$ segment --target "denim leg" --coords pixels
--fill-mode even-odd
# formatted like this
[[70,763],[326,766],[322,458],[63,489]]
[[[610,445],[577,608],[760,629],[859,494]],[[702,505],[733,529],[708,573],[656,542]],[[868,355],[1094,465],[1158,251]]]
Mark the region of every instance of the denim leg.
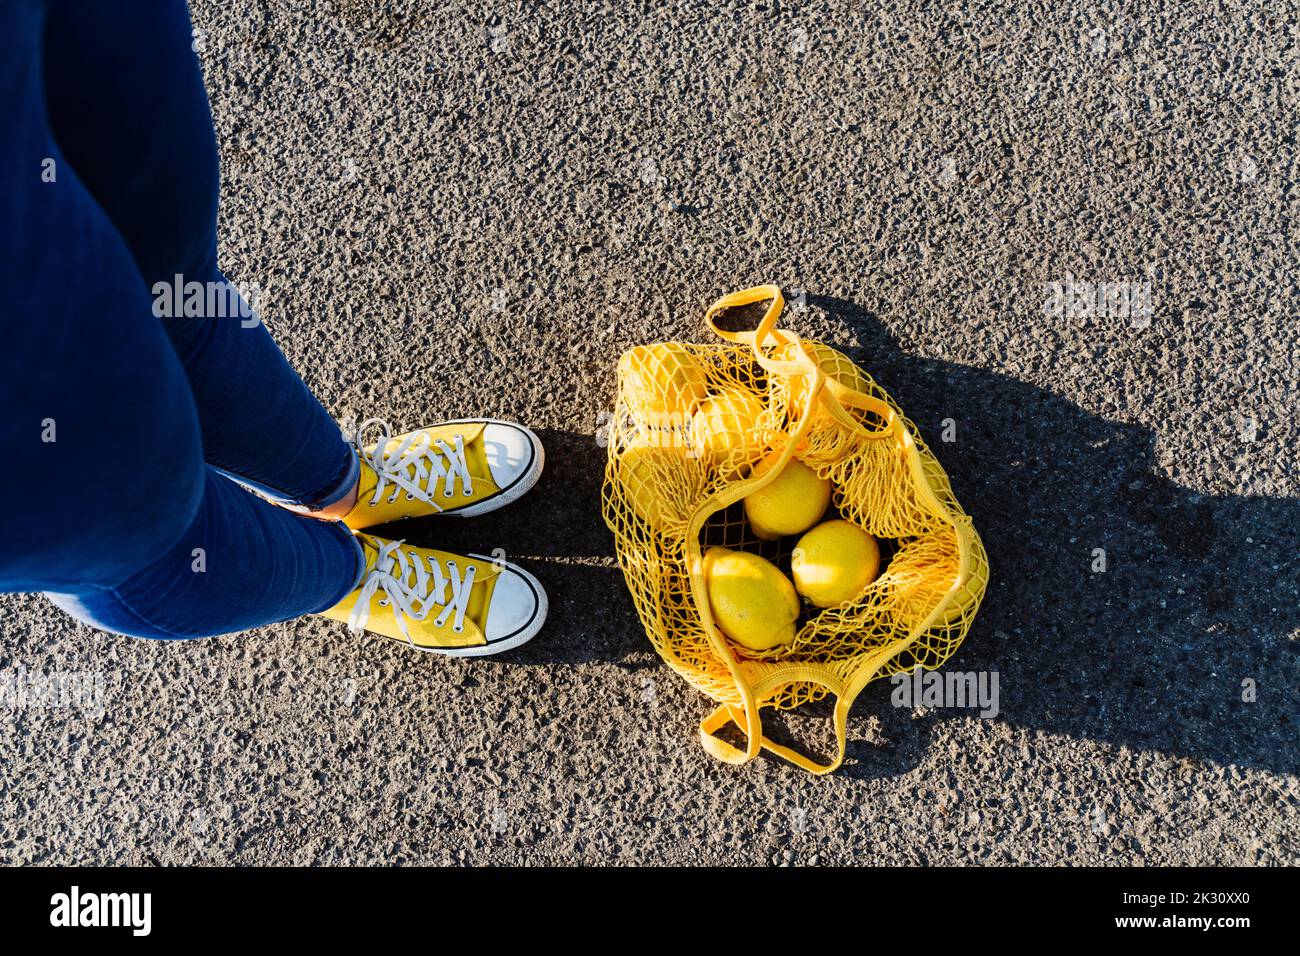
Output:
[[[193,391],[200,420],[206,461],[215,467],[277,499],[318,509],[342,498],[356,486],[360,469],[358,457],[336,424],[291,367],[263,325],[231,316],[200,319],[187,339],[181,340],[175,322],[168,325]],[[223,281],[219,273],[213,272],[211,281]]]
[[53,140],[47,121],[40,58],[43,6],[30,0],[0,2],[0,113],[7,127],[0,139],[0,322],[4,335],[0,358],[0,502],[0,591],[28,591],[122,580],[172,545],[191,523],[202,495],[204,469],[196,409],[186,377],[169,340],[150,310],[150,300],[131,254]]
[[[281,499],[314,507],[328,505],[352,490],[358,474],[357,458],[331,417],[293,370],[257,315],[240,310],[218,266],[216,225],[220,172],[213,124],[184,0],[51,0],[44,37],[45,75],[51,124],[57,141],[101,207],[126,241],[189,379],[200,423],[205,457],[209,463]],[[196,288],[204,293],[193,297],[184,290]]]
[[188,639],[238,631],[324,610],[339,602],[357,583],[365,561],[355,538],[342,525],[297,515],[268,503],[209,468],[202,503],[192,523],[178,541],[151,564],[122,583],[48,595],[55,604],[79,620],[104,630],[140,637],[166,639]]
[[46,114],[40,55],[44,8],[34,0],[5,0],[0,5],[0,112],[7,125],[0,149],[0,329],[0,409],[0,591],[58,591],[60,603],[92,622],[128,633],[176,637],[232,631],[321,609],[352,588],[358,576],[358,548],[346,529],[274,508],[215,473],[203,460],[199,420],[185,368],[151,308],[150,296],[132,253],[53,139]]

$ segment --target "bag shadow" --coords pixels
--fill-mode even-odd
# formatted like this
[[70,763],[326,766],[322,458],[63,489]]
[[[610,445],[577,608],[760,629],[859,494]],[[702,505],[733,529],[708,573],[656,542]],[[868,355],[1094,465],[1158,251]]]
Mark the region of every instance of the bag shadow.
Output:
[[[1158,474],[1153,431],[1098,416],[1051,392],[992,371],[904,354],[879,318],[849,300],[808,296],[857,343],[845,351],[895,398],[943,464],[964,509],[972,516],[990,556],[991,580],[974,627],[944,670],[999,671],[999,721],[1034,734],[1060,735],[1186,759],[1290,773],[1300,765],[1296,702],[1300,693],[1294,634],[1300,623],[1300,568],[1295,559],[1300,532],[1300,503],[1296,499],[1196,493]],[[886,746],[893,733],[905,750],[920,732],[890,701],[893,686],[882,680],[868,687],[854,708],[881,715]],[[846,773],[874,776],[878,748],[856,743]],[[933,709],[920,722],[974,717],[977,712]]]

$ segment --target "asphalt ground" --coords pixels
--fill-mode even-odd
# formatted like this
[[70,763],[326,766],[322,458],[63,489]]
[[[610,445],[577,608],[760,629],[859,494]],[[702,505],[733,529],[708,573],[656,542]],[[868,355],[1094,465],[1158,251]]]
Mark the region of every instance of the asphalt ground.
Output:
[[[90,631],[36,596],[0,598],[0,666],[6,675],[87,673],[103,687],[95,706],[0,708],[0,861],[58,863],[1296,864],[1298,855],[1300,540],[1296,237],[1297,16],[1294,4],[537,3],[195,0],[192,8],[223,159],[222,264],[234,280],[260,286],[264,319],[308,383],[342,422],[381,416],[400,429],[475,414],[526,421],[546,442],[549,470],[525,501],[475,521],[412,520],[398,533],[451,551],[500,547],[543,579],[553,601],[549,626],[529,647],[500,660],[445,661],[310,618],[198,643],[152,643]],[[694,740],[708,702],[660,664],[640,629],[599,514],[602,416],[612,408],[615,358],[634,343],[704,339],[703,307],[725,291],[779,282],[793,299],[787,325],[848,352],[892,393],[935,451],[987,544],[994,575],[975,627],[946,669],[999,674],[999,711],[892,706],[889,684],[872,684],[853,709],[846,766],[821,779],[766,757],[738,769],[713,762]],[[829,723],[817,713],[789,717],[787,733],[825,752]],[[1074,305],[1052,307],[1067,282]]]

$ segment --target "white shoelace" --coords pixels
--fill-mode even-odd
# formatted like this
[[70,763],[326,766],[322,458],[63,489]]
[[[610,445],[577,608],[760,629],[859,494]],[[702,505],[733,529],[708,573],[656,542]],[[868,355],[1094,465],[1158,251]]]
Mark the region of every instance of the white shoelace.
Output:
[[[373,418],[363,423],[356,432],[355,443],[359,455],[375,472],[378,478],[371,505],[379,505],[386,485],[393,485],[388,503],[394,503],[404,490],[409,500],[419,500],[439,511],[444,510],[434,499],[432,491],[435,482],[441,478],[443,485],[442,498],[453,498],[456,477],[460,478],[463,497],[470,497],[473,491],[472,477],[466,460],[464,438],[458,433],[453,446],[442,439],[434,440],[425,430],[415,431],[390,452],[386,451],[392,436],[388,424],[381,419]],[[373,425],[380,425],[383,434],[371,453],[367,451],[362,435]]]
[[[430,555],[427,567],[419,554],[401,550],[402,540],[385,542],[379,549],[375,566],[366,576],[348,623],[353,633],[360,633],[368,620],[371,600],[380,589],[386,595],[377,602],[380,607],[392,606],[398,627],[404,638],[415,648],[420,649],[409,635],[406,620],[423,621],[436,606],[442,605],[442,611],[434,620],[435,626],[443,627],[453,614],[452,630],[459,634],[464,628],[464,621],[476,570],[472,564],[461,574],[455,561],[448,559],[446,575],[440,562]],[[451,593],[451,601],[443,601],[449,585]]]

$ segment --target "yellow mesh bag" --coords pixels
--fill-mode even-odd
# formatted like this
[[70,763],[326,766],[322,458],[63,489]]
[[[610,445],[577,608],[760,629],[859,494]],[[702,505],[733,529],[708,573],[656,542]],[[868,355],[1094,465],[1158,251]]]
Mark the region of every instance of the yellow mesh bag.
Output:
[[[764,748],[816,774],[832,772],[843,761],[848,710],[867,682],[916,667],[937,668],[955,652],[972,622],[988,581],[988,559],[971,521],[956,502],[944,471],[890,397],[845,355],[775,326],[785,303],[776,285],[740,290],[713,303],[705,320],[722,342],[709,345],[664,343],[636,348],[621,356],[602,502],[621,568],[648,637],[664,662],[719,705],[700,725],[701,744],[712,756],[729,763],[746,763]],[[788,560],[789,544],[759,540],[745,522],[740,499],[771,482],[794,455],[833,482],[832,508],[894,549],[878,576],[855,601],[801,615],[794,641],[760,652],[731,643],[713,623],[702,567],[703,548],[714,545],[754,551],[775,561]],[[838,753],[827,765],[763,736],[762,708],[788,709],[829,695],[836,697],[833,717]],[[735,333],[718,328],[716,319],[723,310],[772,300],[757,329]],[[743,751],[715,734],[732,721],[747,737]],[[777,465],[754,477],[749,467],[772,451],[781,453]]]

